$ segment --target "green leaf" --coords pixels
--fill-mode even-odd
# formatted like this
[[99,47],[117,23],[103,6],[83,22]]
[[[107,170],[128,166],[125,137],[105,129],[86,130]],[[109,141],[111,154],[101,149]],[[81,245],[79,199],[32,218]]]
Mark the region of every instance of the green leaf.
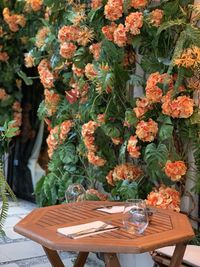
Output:
[[182,27],[186,25],[186,23],[185,19],[175,19],[177,20],[173,20],[165,22],[162,24],[161,25],[158,29],[157,31],[157,35],[160,35],[162,31],[163,31],[175,26],[180,26]]
[[29,86],[33,84],[33,81],[30,76],[29,78],[26,74],[25,72],[24,74],[24,72],[20,70],[20,71],[17,72],[18,76],[23,79],[23,80],[27,86]]
[[107,123],[101,127],[106,135],[112,138],[115,138],[120,137],[121,133],[121,132],[119,128],[118,124],[112,123]]

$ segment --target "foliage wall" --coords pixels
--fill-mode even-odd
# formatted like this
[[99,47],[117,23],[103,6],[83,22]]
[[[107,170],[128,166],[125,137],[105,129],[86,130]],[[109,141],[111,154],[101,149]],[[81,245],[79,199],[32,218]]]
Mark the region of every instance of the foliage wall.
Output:
[[[26,25],[18,23],[19,31],[13,35],[29,37],[24,48],[20,52],[25,53],[25,66],[30,67],[37,66],[40,80],[44,87],[44,100],[39,107],[38,116],[48,124],[49,134],[47,139],[49,159],[48,174],[39,181],[36,191],[37,200],[40,205],[49,205],[62,202],[67,186],[72,183],[81,183],[88,189],[88,198],[111,198],[115,200],[124,200],[138,197],[147,198],[150,204],[179,210],[180,195],[184,193],[185,179],[197,179],[196,191],[200,190],[199,104],[193,100],[194,95],[200,89],[199,80],[200,48],[200,31],[196,25],[200,15],[200,7],[189,0],[158,1],[138,0],[98,0],[88,1],[20,0],[11,8],[12,15],[20,11],[26,19]],[[189,146],[194,147],[195,169],[190,168],[194,162],[188,162],[187,152]],[[31,82],[30,78],[14,66],[14,72],[26,82]],[[138,75],[138,65],[142,68],[143,74]],[[4,15],[3,20],[9,29],[9,24]],[[100,194],[93,190],[101,188]],[[24,57],[20,53],[18,62]]]

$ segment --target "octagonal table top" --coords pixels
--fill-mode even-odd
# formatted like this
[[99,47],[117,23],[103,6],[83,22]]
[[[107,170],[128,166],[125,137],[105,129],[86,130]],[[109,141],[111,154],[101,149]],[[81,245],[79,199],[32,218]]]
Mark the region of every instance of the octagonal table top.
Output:
[[[88,201],[83,202],[72,203],[40,208],[36,209],[19,222],[14,228],[15,231],[20,234],[35,241],[43,246],[53,250],[76,251],[95,252],[118,253],[142,253],[166,246],[171,245],[190,240],[194,236],[194,232],[186,215],[175,212],[169,210],[157,209],[152,218],[151,222],[143,234],[138,236],[129,233],[123,228],[122,213],[110,214],[96,210],[96,208],[109,205],[116,205],[116,202]],[[119,226],[119,230],[101,233],[95,235],[77,239],[71,239],[61,234],[57,233],[57,229],[59,228],[92,222],[93,221],[103,221],[112,223],[112,225]]]

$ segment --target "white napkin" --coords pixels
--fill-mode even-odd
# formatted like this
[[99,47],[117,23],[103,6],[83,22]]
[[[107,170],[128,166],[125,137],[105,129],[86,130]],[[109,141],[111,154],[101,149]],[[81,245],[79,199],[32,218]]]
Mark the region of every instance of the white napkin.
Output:
[[122,205],[120,206],[114,206],[106,208],[107,207],[103,208],[99,208],[96,210],[100,211],[112,214],[117,213],[122,213],[124,210],[124,206]]
[[[68,237],[75,239],[82,238],[88,236],[104,233],[103,232],[111,231],[119,228],[113,225],[109,224],[108,224],[102,221],[94,221],[94,222],[72,226],[62,228],[58,228],[57,231],[57,232],[67,236]],[[79,233],[81,234],[76,236],[74,235],[79,234]],[[103,228],[100,228],[101,227]]]

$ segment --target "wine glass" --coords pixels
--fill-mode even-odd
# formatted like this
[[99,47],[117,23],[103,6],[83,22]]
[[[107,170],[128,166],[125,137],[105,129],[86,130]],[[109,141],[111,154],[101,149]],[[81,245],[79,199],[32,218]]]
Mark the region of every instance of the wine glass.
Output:
[[81,184],[71,184],[73,185],[69,185],[65,193],[65,196],[66,202],[70,203],[71,202],[76,202],[83,201],[85,198],[86,192],[84,188]]
[[125,229],[129,232],[133,234],[139,235],[143,233],[147,227],[149,222],[148,219],[148,215],[145,201],[140,199],[131,199],[133,200],[128,200],[128,201],[125,205],[125,206],[123,214],[123,222]]

